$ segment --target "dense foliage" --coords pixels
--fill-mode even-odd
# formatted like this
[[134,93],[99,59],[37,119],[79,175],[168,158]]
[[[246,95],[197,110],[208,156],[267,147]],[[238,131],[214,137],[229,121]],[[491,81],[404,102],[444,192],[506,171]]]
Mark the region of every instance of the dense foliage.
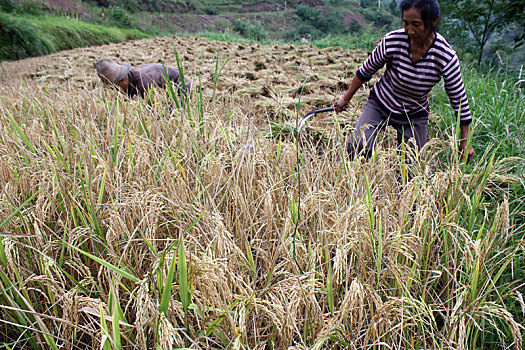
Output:
[[72,48],[102,44],[146,37],[145,33],[135,30],[125,30],[87,23],[63,17],[50,16],[38,17],[19,16],[0,12],[0,60],[14,60],[34,56],[38,56]]
[[[442,7],[444,27],[450,32],[453,40],[475,53],[478,63],[481,64],[486,45],[495,34],[511,29],[513,30],[512,38],[515,47],[521,46],[525,37],[525,0],[482,0],[478,1],[462,0],[441,0],[440,3]],[[506,44],[500,44],[498,48],[510,47]],[[468,40],[471,38],[475,40]]]

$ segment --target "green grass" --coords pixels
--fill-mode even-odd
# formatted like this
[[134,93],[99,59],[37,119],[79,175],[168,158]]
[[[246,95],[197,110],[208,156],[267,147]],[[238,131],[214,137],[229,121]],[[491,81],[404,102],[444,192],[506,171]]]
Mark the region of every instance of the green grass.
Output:
[[342,35],[329,35],[325,37],[318,40],[313,40],[313,45],[320,48],[335,47],[341,47],[347,49],[355,49],[366,50],[370,51],[374,49],[376,45],[377,40],[381,39],[384,33],[384,30],[375,30],[370,27],[362,32],[357,34],[353,33]]
[[[523,82],[523,77],[510,75],[502,71],[479,72],[476,68],[466,67],[463,71],[463,77],[469,100],[469,104],[473,119],[471,130],[473,137],[472,143],[475,149],[475,157],[480,157],[487,149],[496,147],[495,151],[496,159],[514,157],[525,158],[525,112],[524,91],[520,86]],[[432,112],[440,117],[435,125],[430,125],[436,129],[429,132],[438,136],[449,131],[455,124],[455,116],[443,89],[435,89],[431,103]],[[525,224],[523,217],[525,210],[525,205],[522,200],[525,196],[525,163],[522,161],[510,171],[520,177],[521,183],[512,188],[511,206],[521,214],[516,219],[517,224]]]
[[132,39],[144,38],[148,36],[137,30],[125,29],[93,24],[69,18],[49,15],[35,16],[8,14],[0,11],[0,60],[15,60],[33,56],[38,56],[72,48],[106,44],[112,42],[119,42]]
[[[518,74],[512,75],[502,70],[481,72],[477,69],[467,66],[463,70],[463,77],[473,118],[473,122],[471,126],[472,142],[475,152],[473,163],[478,163],[487,149],[494,153],[495,160],[518,158],[513,167],[508,167],[508,173],[513,174],[518,177],[519,183],[508,184],[503,181],[494,180],[489,183],[490,190],[485,190],[474,197],[470,198],[473,204],[481,200],[489,207],[495,208],[502,198],[508,197],[510,216],[510,229],[514,234],[511,245],[519,245],[520,240],[524,240],[525,214],[525,108],[523,84],[524,78]],[[430,135],[440,137],[444,134],[450,134],[455,124],[455,116],[443,89],[435,89],[432,96],[431,105],[433,114],[440,116],[434,124],[430,124]],[[525,273],[522,267],[525,265],[525,255],[517,254],[513,261],[513,271],[504,273],[501,278],[504,283],[518,283],[525,280]],[[522,307],[515,298],[506,297],[505,302],[516,318],[521,320],[521,324],[525,325],[523,318]],[[477,212],[475,216],[469,218],[470,226],[479,229],[486,219],[484,212]],[[489,335],[487,342],[491,341]]]
[[[511,76],[503,71],[489,72],[484,73],[466,66],[463,70],[464,81],[474,122],[473,126],[475,131],[475,144],[480,152],[491,144],[501,144],[497,151],[497,157],[525,156],[525,111],[524,92],[520,85],[525,77]],[[449,102],[444,90],[437,90],[432,99],[432,112],[443,117],[439,119],[438,126],[441,131],[455,124],[455,117],[452,110],[449,106]]]

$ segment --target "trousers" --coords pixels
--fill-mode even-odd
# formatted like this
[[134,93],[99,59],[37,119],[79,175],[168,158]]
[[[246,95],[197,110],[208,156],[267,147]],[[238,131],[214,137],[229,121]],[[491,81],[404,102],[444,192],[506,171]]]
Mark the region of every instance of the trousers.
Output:
[[414,118],[407,116],[400,116],[389,113],[379,106],[378,102],[374,98],[370,98],[366,104],[362,113],[357,122],[354,133],[350,137],[347,143],[347,152],[352,159],[356,154],[365,156],[367,158],[371,157],[376,141],[377,135],[388,126],[394,127],[397,132],[397,142],[399,148],[403,142],[413,147],[413,142],[408,141],[413,138],[418,149],[424,146],[427,141],[427,134],[428,114]]

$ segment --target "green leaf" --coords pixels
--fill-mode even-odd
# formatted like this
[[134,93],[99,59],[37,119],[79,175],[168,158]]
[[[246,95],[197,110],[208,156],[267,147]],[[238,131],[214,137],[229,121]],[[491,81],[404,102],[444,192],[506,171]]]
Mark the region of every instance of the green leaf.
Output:
[[112,271],[134,282],[138,282],[141,280],[140,279],[131,273],[115,266],[108,262],[94,255],[84,251],[72,245],[68,245],[79,252],[95,261],[104,266],[108,268]]
[[183,308],[185,312],[190,304],[191,300],[191,293],[188,287],[188,276],[186,256],[185,257],[183,241],[181,240],[179,245],[178,252],[178,266],[179,288],[179,293]]
[[171,296],[172,287],[173,283],[175,267],[175,257],[173,257],[171,261],[167,277],[163,287],[162,297],[161,300],[160,307],[159,311],[162,313],[167,313]]

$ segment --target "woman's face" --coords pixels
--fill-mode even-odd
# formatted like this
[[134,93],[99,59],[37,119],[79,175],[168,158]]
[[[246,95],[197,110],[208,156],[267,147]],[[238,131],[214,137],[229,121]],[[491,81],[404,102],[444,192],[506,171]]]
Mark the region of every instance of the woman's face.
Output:
[[[405,31],[410,37],[412,42],[416,44],[425,44],[432,35],[433,31],[432,28],[427,28],[422,18],[420,11],[417,8],[413,7],[408,9],[403,12],[403,26]],[[440,19],[436,19],[436,23]]]

